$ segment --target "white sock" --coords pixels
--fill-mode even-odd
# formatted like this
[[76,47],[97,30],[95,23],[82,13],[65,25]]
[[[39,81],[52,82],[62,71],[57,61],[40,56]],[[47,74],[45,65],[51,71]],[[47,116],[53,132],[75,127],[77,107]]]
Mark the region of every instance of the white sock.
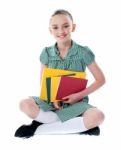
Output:
[[34,120],[35,120],[42,123],[52,123],[57,121],[61,121],[60,120],[56,113],[55,113],[51,111],[43,112],[45,111],[41,110],[40,111],[38,115]]
[[74,118],[64,122],[58,121],[53,123],[40,125],[35,132],[35,134],[43,135],[44,133],[44,135],[49,134],[62,134],[77,133],[82,132],[88,130],[85,126],[83,121],[83,117],[77,117],[75,118]]

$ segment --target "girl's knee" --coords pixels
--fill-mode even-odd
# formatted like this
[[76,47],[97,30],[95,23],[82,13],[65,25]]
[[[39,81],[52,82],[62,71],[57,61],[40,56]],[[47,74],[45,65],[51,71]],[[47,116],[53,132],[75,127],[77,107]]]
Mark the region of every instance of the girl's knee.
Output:
[[93,113],[94,118],[95,122],[99,125],[104,121],[105,117],[104,113],[101,111],[97,109],[95,109]]
[[28,108],[32,108],[30,107],[35,103],[33,99],[24,99],[20,102],[19,107],[21,111],[24,111],[28,109]]
[[39,112],[39,108],[33,99],[29,98],[30,99],[25,99],[21,101],[19,106],[21,111],[23,112],[31,118],[33,119],[34,118],[37,116]]
[[91,108],[89,109],[85,112],[83,116],[89,118],[90,120],[90,117],[92,121],[93,119],[93,123],[94,122],[98,125],[99,125],[104,121],[105,117],[104,113],[96,108]]
[[98,121],[100,125],[103,121],[104,121],[105,117],[104,113],[102,111],[98,110],[96,111],[97,123]]

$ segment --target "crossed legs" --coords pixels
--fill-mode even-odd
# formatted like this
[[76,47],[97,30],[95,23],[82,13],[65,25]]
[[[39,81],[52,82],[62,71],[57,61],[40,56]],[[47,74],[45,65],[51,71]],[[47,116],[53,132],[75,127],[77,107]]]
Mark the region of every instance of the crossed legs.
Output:
[[[31,118],[37,121],[38,122],[45,123],[47,124],[41,125],[44,127],[40,128],[42,127],[39,128],[44,130],[42,131],[49,129],[53,128],[53,127],[57,129],[58,127],[58,131],[56,132],[62,132],[63,129],[65,129],[65,133],[67,131],[67,133],[71,131],[71,128],[73,131],[73,126],[77,129],[78,127],[78,130],[75,130],[75,132],[81,132],[94,128],[98,126],[102,123],[104,119],[104,115],[101,111],[96,108],[91,108],[84,112],[82,116],[83,117],[77,117],[64,122],[65,123],[61,123],[61,122],[56,114],[57,113],[51,112],[53,111],[44,112],[41,110],[32,98],[27,99],[23,100],[20,103],[20,108],[22,112],[23,112]],[[55,129],[48,133],[50,133],[54,131],[55,133]],[[70,125],[70,130],[69,127],[69,123]],[[38,123],[38,126],[36,128],[40,125]],[[67,130],[66,129],[67,126]]]

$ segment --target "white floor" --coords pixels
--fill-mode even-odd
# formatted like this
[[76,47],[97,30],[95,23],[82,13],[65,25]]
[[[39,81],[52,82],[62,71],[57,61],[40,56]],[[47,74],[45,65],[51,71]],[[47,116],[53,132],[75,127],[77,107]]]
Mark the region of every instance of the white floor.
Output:
[[[14,131],[15,130],[11,130],[11,132],[7,130],[8,132],[8,133],[5,137],[5,134],[0,137],[2,137],[1,142],[1,147],[3,147],[5,149],[36,149],[46,149],[44,150],[53,149],[53,150],[60,149],[82,149],[89,150],[87,149],[97,150],[108,149],[112,148],[113,149],[119,150],[121,149],[120,138],[119,133],[116,134],[117,130],[114,131],[116,132],[112,132],[111,130],[103,128],[102,126],[101,135],[97,137],[93,136],[77,135],[39,135],[37,137],[37,135],[29,139],[21,139],[15,138],[13,137]],[[9,124],[8,126],[9,130],[10,130]]]

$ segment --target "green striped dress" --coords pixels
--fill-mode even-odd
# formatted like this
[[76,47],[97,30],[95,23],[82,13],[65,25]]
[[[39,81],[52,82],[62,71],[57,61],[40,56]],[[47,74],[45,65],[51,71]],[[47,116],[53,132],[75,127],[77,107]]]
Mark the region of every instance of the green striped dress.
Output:
[[[67,55],[64,59],[60,58],[58,49],[57,48],[56,44],[52,46],[48,47],[45,47],[40,55],[40,61],[43,65],[44,64],[48,65],[49,68],[62,69],[76,71],[85,71],[86,67],[94,61],[95,57],[92,51],[87,47],[82,46],[73,41],[72,42],[72,46],[69,50],[68,54]],[[63,102],[63,109],[61,110],[55,110],[52,103],[48,104],[46,101],[42,101],[39,97],[35,96],[33,96],[33,98],[36,102],[39,107],[45,111],[54,111],[58,116],[62,122],[63,122],[70,119],[80,115],[84,113],[85,111],[93,106],[88,103],[89,99],[88,96],[87,96],[82,99],[84,100],[71,105],[69,104],[64,104]]]

